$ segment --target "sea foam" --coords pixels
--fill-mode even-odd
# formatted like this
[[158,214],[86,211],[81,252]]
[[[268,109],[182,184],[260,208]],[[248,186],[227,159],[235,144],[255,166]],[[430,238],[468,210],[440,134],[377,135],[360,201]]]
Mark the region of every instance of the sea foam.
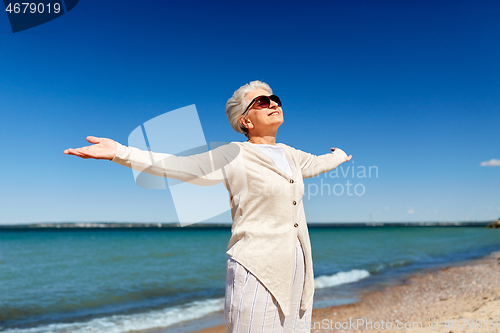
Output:
[[314,282],[315,284],[315,289],[319,289],[324,288],[355,282],[370,276],[370,273],[366,270],[353,269],[353,270],[346,272],[339,272],[335,274],[327,276],[325,275],[315,278]]
[[224,298],[197,301],[180,306],[172,307],[135,314],[117,315],[93,319],[86,322],[64,323],[57,323],[24,329],[18,328],[4,330],[3,333],[95,333],[120,333],[135,330],[141,330],[150,329],[158,327],[167,327],[183,321],[196,319],[217,311],[223,310],[224,304]]

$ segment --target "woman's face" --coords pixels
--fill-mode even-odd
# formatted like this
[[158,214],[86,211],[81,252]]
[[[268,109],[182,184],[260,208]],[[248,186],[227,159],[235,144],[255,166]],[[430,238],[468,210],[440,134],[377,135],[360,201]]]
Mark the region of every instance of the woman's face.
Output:
[[[282,110],[282,108],[278,106],[276,102],[272,101],[268,108],[263,108],[256,103],[254,103],[243,117],[248,129],[256,134],[260,132],[266,132],[270,130],[276,130],[284,121]],[[245,95],[246,105],[247,107],[254,98],[262,95],[269,96],[272,94],[262,89],[257,89]]]

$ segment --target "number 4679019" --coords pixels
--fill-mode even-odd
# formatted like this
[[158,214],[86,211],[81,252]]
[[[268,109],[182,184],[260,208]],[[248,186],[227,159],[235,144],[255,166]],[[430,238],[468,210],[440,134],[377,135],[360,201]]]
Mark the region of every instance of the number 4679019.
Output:
[[30,13],[34,14],[37,13],[41,14],[45,12],[50,13],[59,13],[61,10],[61,5],[58,3],[51,4],[51,3],[46,4],[42,3],[9,3],[6,8],[6,11],[10,13],[21,13],[25,14],[26,13]]

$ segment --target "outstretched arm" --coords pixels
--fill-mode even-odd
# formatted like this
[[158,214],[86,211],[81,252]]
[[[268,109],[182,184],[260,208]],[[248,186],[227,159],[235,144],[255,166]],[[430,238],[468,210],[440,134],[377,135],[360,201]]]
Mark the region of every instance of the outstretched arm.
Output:
[[214,185],[224,180],[224,174],[221,169],[228,164],[237,156],[239,149],[236,145],[226,145],[204,153],[188,156],[179,156],[168,154],[141,150],[137,148],[125,146],[113,140],[105,138],[100,138],[90,136],[86,139],[94,145],[73,149],[66,149],[63,153],[78,156],[83,158],[106,159],[121,165],[126,166],[135,170],[162,177],[166,177],[204,186]]
[[342,149],[338,148],[331,148],[331,153],[326,154],[317,156],[315,155],[298,150],[300,158],[300,164],[303,178],[308,178],[313,177],[321,173],[329,171],[335,168],[341,164],[348,161],[352,158],[352,155],[347,155]]

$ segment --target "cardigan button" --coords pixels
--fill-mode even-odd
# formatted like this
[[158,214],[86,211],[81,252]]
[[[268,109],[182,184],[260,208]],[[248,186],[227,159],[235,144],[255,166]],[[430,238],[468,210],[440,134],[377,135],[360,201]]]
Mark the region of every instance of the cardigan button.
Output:
[[295,201],[293,201],[293,205],[296,205],[298,203]]
[[298,227],[298,223],[295,223],[294,226],[296,229]]
[[294,180],[292,179],[290,179],[290,183],[294,183]]

